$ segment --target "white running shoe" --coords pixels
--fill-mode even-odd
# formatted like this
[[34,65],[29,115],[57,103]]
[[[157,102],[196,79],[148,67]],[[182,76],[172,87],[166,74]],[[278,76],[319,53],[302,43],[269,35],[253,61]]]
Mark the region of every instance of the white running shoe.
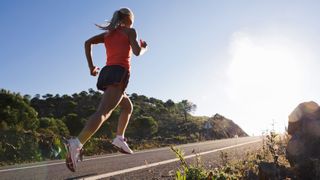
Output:
[[81,152],[81,148],[77,142],[76,139],[70,139],[68,140],[67,140],[65,145],[66,147],[67,152],[66,161],[66,165],[70,171],[71,170],[73,172],[77,171],[76,170],[77,165],[78,161],[82,161]]
[[133,154],[133,151],[131,150],[126,142],[126,140],[120,137],[116,137],[113,141],[112,143],[121,153],[128,154]]

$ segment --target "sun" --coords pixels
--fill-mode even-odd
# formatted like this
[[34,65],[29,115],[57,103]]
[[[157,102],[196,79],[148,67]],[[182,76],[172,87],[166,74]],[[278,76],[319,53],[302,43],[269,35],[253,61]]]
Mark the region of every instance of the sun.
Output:
[[232,41],[231,50],[231,60],[229,65],[228,74],[230,82],[229,95],[231,101],[236,102],[243,110],[242,112],[247,114],[258,121],[258,119],[266,118],[266,121],[271,121],[275,118],[286,118],[287,112],[293,102],[295,97],[299,94],[299,90],[301,85],[300,80],[302,76],[301,68],[299,64],[301,60],[299,55],[299,51],[291,44],[283,38],[267,37],[256,37],[245,34],[237,33]]

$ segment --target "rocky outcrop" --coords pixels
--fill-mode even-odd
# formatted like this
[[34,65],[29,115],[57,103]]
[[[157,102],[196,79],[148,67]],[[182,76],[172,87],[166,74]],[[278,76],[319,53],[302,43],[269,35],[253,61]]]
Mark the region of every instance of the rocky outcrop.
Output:
[[215,115],[207,120],[204,125],[204,133],[206,138],[209,139],[221,139],[226,138],[241,137],[248,136],[240,127],[231,120],[226,118],[223,116],[219,114],[215,114]]
[[288,143],[287,148],[287,158],[290,164],[295,170],[297,172],[297,176],[302,179],[320,179],[320,122],[320,108],[318,104],[312,101],[310,102],[306,102],[299,104],[289,116],[288,132],[291,137]]

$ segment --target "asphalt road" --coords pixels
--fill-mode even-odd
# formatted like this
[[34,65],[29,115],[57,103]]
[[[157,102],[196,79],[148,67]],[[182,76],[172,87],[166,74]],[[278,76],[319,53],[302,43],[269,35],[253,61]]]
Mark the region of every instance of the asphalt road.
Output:
[[[60,160],[56,161],[49,161],[40,163],[26,164],[16,166],[4,167],[0,168],[0,179],[81,179],[149,179],[148,177],[154,176],[154,169],[163,169],[176,166],[178,161],[174,153],[170,149],[168,146],[163,148],[135,152],[134,155],[114,154],[90,157],[86,157],[85,160],[78,165],[77,172],[73,173],[67,169],[63,161]],[[178,146],[176,146],[185,152],[185,159],[193,159],[195,152],[199,153],[202,156],[211,156],[219,154],[220,151],[224,151],[243,152],[245,147],[251,147],[260,146],[262,141],[262,137],[247,137],[243,138],[239,138],[218,140],[187,144]]]

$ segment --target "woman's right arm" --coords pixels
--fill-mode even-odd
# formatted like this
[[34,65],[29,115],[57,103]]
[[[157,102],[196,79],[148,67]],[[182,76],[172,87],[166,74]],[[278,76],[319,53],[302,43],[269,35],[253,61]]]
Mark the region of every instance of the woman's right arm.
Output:
[[98,73],[98,69],[93,64],[91,48],[93,44],[95,44],[104,43],[104,39],[105,33],[101,33],[101,34],[94,36],[89,39],[85,41],[85,51],[86,57],[90,71],[90,73],[92,76],[96,76]]

